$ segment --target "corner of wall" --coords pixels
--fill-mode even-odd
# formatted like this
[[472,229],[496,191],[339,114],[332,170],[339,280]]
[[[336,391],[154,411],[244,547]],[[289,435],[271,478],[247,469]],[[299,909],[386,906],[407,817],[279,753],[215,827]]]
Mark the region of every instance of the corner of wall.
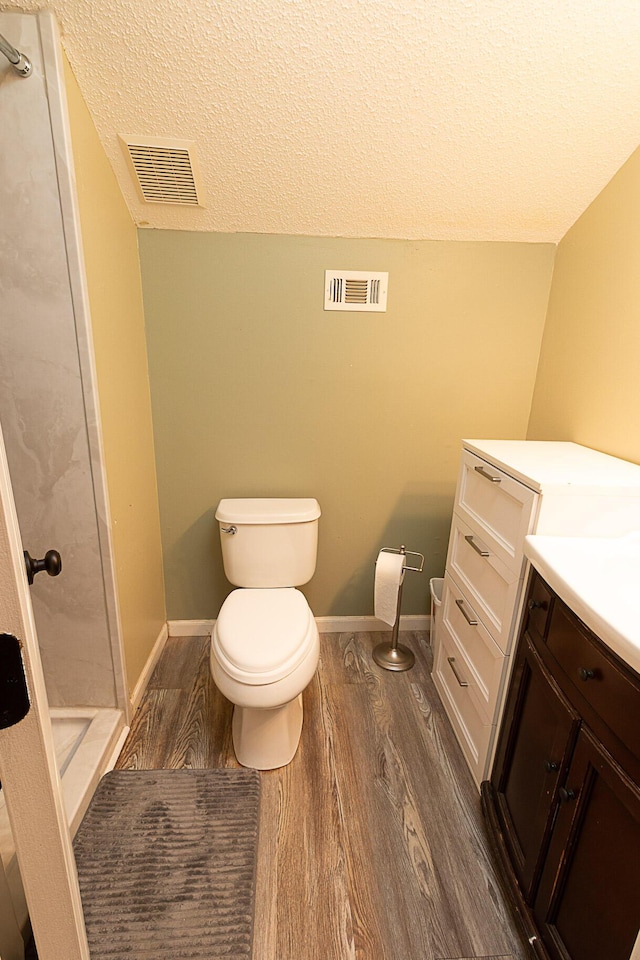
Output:
[[115,566],[126,664],[130,691],[135,688],[166,619],[158,497],[137,231],[66,56],[65,71],[88,292],[90,303],[111,519]]
[[545,439],[534,435],[535,431],[532,427],[532,423],[534,416],[534,409],[536,402],[536,395],[538,387],[538,379],[543,353],[545,336],[549,314],[552,295],[554,278],[556,266],[556,260],[561,241],[554,245],[554,254],[550,273],[545,314],[545,320],[543,328],[542,336],[540,340],[536,370],[536,374],[532,390],[526,434],[526,439]]

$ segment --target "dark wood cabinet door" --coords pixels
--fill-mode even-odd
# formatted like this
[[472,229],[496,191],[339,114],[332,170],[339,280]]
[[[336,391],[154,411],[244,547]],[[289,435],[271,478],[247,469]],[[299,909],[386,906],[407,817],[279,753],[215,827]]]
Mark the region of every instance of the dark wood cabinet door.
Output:
[[565,772],[580,723],[579,717],[563,696],[525,635],[515,664],[501,740],[498,747],[492,780],[497,815],[501,821],[502,834],[526,903],[531,904],[535,893],[557,806],[557,788]]
[[640,925],[640,791],[584,727],[579,735],[574,755],[561,792],[562,797],[533,912],[546,947],[553,958],[566,960],[629,960]]

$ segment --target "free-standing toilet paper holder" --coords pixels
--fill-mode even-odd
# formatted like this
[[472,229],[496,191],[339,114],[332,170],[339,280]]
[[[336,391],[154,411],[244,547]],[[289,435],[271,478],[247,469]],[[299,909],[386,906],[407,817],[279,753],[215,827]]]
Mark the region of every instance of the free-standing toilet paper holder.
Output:
[[[376,646],[373,651],[373,659],[381,667],[388,670],[397,672],[409,670],[415,664],[415,657],[412,651],[398,642],[403,584],[402,580],[398,589],[396,615],[392,630],[391,643],[384,642]],[[407,550],[402,544],[399,549],[383,547],[381,551],[406,556],[414,556],[420,558],[419,566],[411,566],[403,563],[402,571],[423,572],[424,556],[419,553]]]

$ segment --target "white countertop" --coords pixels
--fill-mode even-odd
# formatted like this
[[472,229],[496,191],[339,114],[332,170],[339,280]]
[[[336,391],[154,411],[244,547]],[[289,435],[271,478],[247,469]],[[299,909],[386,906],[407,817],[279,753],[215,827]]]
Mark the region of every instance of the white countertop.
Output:
[[553,492],[574,495],[578,486],[583,492],[599,493],[608,489],[617,496],[638,496],[640,489],[640,465],[623,460],[572,442],[553,441],[483,440],[463,440],[463,446],[480,457],[488,459],[537,492]]
[[532,535],[525,537],[524,553],[548,584],[588,627],[635,671],[640,673],[640,531],[622,537],[602,538],[563,537]]

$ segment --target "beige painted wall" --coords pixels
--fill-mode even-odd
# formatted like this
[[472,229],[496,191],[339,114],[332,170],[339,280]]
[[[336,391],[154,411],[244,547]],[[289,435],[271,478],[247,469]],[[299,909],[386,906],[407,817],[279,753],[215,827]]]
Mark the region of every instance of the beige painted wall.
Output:
[[116,571],[129,689],[133,689],[165,620],[164,587],[142,295],[136,231],[74,77],[65,58],[65,73],[78,191],[82,235],[93,330]]
[[[316,615],[371,615],[374,562],[380,546],[401,544],[426,554],[426,573],[407,577],[404,613],[426,612],[430,577],[443,572],[461,437],[525,437],[548,295],[554,250],[552,245],[351,240],[259,235],[232,235],[140,230],[140,245],[150,367],[169,619],[215,617],[229,587],[223,575],[213,509],[221,496],[317,496],[322,508],[317,574],[305,590]],[[389,270],[389,307],[386,314],[323,312],[324,268]]]
[[561,241],[556,256],[548,313],[528,432],[528,438],[572,440],[640,464],[640,150],[636,151]]

